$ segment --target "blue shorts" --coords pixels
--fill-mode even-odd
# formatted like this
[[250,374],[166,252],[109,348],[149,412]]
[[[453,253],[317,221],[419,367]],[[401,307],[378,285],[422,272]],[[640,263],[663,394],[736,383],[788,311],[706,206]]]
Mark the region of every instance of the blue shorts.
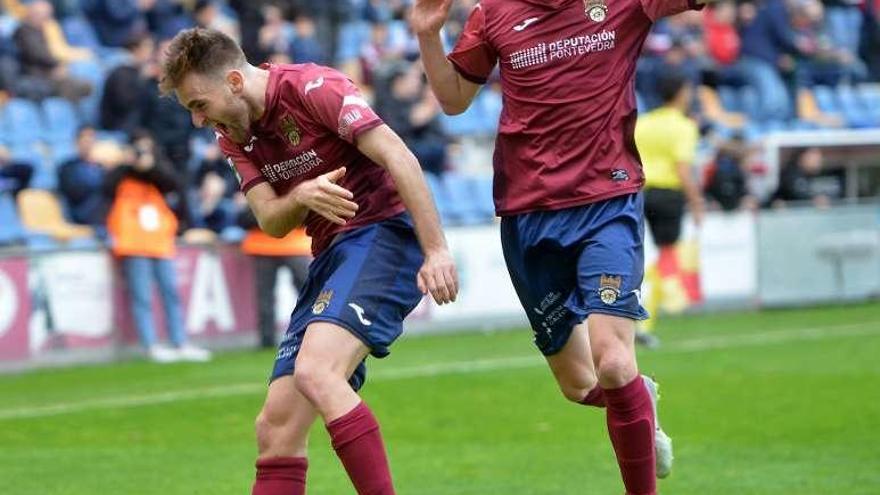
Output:
[[[372,355],[380,358],[389,355],[388,348],[402,332],[402,322],[423,298],[416,281],[417,274],[423,262],[423,256],[409,216],[405,213],[390,219],[339,234],[330,246],[313,261],[309,269],[309,274],[291,318],[290,324],[279,347],[271,379],[293,374],[297,355],[309,324],[319,321],[329,322],[346,329],[368,346]],[[366,369],[362,361],[349,381],[356,391],[363,385],[366,377]]]
[[638,320],[646,319],[648,315],[640,302],[640,288],[644,273],[643,239],[644,235],[643,197],[641,193],[617,197],[591,204],[555,211],[540,211],[504,217],[501,224],[502,245],[506,263],[514,286],[535,334],[535,344],[544,355],[553,355],[561,350],[570,336],[573,326],[581,322],[591,313],[602,313]]

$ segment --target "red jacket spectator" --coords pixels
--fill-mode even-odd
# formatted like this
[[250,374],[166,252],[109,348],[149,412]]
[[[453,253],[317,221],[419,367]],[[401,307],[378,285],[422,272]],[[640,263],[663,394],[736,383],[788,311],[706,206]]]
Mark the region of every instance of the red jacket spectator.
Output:
[[704,29],[707,49],[710,55],[714,60],[723,65],[733,64],[739,57],[741,42],[735,23],[736,10],[733,2],[721,2],[713,8],[706,11],[704,18]]

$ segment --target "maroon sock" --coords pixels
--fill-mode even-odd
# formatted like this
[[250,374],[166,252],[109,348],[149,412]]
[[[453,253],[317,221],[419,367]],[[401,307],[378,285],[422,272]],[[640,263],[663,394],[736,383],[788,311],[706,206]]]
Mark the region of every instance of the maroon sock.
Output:
[[308,462],[305,457],[275,457],[256,461],[256,478],[252,490],[252,495],[304,495]]
[[606,407],[606,401],[603,389],[597,385],[580,401],[580,404],[602,408]]
[[604,389],[607,408],[606,416],[610,438],[615,451],[625,487],[628,495],[654,495],[656,491],[656,476],[654,434],[654,420],[651,400],[640,375],[623,387],[615,389]]
[[378,423],[370,410],[365,403],[361,402],[354,409],[326,425],[333,447],[343,464],[356,490],[359,495],[394,495],[394,490],[384,446]]

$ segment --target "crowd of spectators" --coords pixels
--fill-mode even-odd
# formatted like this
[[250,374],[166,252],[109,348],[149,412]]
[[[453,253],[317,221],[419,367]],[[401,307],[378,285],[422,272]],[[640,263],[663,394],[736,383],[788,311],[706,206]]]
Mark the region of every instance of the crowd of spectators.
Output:
[[[418,61],[418,46],[407,26],[409,0],[0,0],[0,194],[11,195],[29,186],[55,191],[71,222],[94,226],[99,235],[112,194],[107,192],[108,178],[134,159],[130,136],[146,133],[156,144],[156,153],[179,178],[167,197],[180,218],[180,233],[193,229],[233,239],[243,202],[236,181],[208,131],[193,128],[188,112],[171,99],[160,97],[156,83],[164,47],[177,31],[194,25],[222,30],[240,41],[251,63],[315,63],[336,66],[361,86],[379,113],[415,152],[437,192],[458,179],[446,180],[447,175],[480,176],[475,186],[482,189],[491,170],[491,145],[503,96],[497,80],[490,80],[470,110],[458,118],[445,116],[425,83]],[[709,155],[702,185],[712,203],[727,210],[804,198],[800,187],[755,199],[748,190],[748,175],[760,169],[759,137],[773,130],[880,126],[880,0],[723,0],[699,12],[691,12],[658,22],[648,39],[637,72],[637,92],[640,111],[658,106],[657,74],[680,70],[695,88],[691,114],[698,122]],[[454,44],[476,0],[457,0],[444,33],[447,46]],[[796,158],[807,165],[787,167],[785,174],[810,175],[811,150]]]

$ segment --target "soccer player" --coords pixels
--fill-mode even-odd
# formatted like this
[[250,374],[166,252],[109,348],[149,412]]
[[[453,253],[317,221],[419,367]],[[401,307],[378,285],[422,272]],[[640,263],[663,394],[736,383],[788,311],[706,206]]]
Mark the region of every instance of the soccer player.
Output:
[[638,298],[644,270],[643,249],[643,176],[633,136],[636,119],[634,75],[640,49],[655,19],[697,7],[687,0],[486,0],[475,6],[450,56],[445,55],[440,33],[453,0],[415,0],[410,19],[429,81],[446,114],[463,113],[498,63],[504,100],[494,158],[496,211],[502,217],[501,232],[504,255],[515,289],[530,321],[536,345],[545,356],[565,398],[581,404],[605,407],[609,433],[628,495],[656,494],[656,478],[668,475],[672,462],[671,441],[656,425],[656,384],[639,374],[634,349],[635,321],[648,317]]
[[233,39],[215,30],[193,29],[180,32],[169,46],[160,87],[166,94],[171,93],[191,112],[194,125],[214,128],[221,147],[240,177],[241,186],[262,230],[278,238],[303,223],[312,239],[315,258],[284,338],[280,344],[265,403],[255,422],[259,454],[253,495],[295,495],[305,493],[307,432],[319,414],[324,421],[337,454],[359,494],[388,495],[394,491],[379,425],[357,392],[365,380],[364,359],[370,354],[382,358],[402,330],[402,320],[428,291],[439,305],[453,301],[458,291],[457,275],[430,194],[415,158],[396,135],[377,117],[350,81],[333,69],[310,64],[251,66]]

